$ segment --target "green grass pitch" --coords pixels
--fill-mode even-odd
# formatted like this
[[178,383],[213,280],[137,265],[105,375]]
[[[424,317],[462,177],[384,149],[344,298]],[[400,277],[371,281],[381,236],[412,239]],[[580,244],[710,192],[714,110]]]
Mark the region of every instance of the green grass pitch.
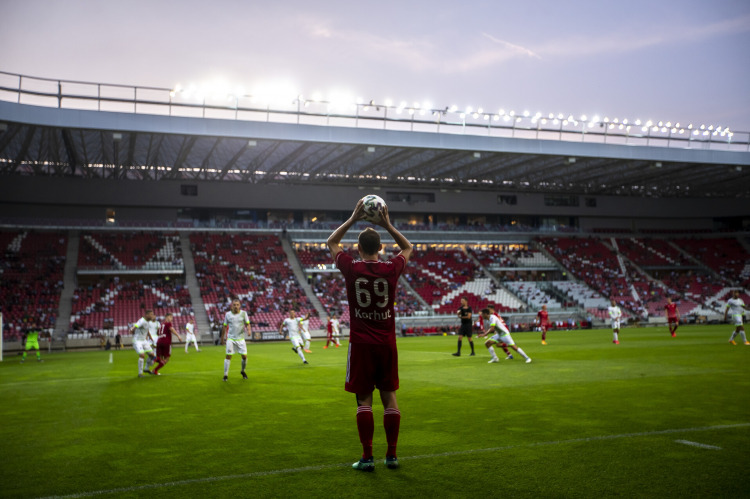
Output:
[[382,464],[385,447],[381,405],[374,408],[376,472],[362,473],[349,468],[362,452],[355,427],[355,397],[343,391],[347,348],[323,350],[321,341],[315,342],[306,367],[285,343],[249,344],[248,381],[241,380],[239,355],[233,359],[228,383],[223,383],[223,348],[210,346],[198,353],[177,347],[162,376],[137,379],[137,355],[131,350],[108,352],[43,353],[44,363],[9,355],[0,366],[1,464],[0,497],[11,497],[395,497],[738,497],[750,495],[748,452],[750,440],[750,346],[727,344],[732,326],[683,326],[673,339],[664,328],[622,329],[621,345],[612,345],[610,330],[550,332],[547,346],[541,346],[538,333],[516,333],[515,340],[534,360],[529,365],[519,359],[492,364],[480,339],[473,358],[465,341],[462,358],[452,357],[457,337],[399,338],[401,388],[398,393],[402,419],[399,447],[400,470],[388,470]]

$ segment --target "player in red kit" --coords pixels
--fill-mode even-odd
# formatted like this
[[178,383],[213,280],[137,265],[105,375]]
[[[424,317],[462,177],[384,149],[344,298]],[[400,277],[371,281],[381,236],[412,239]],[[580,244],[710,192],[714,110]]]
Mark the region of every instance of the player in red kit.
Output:
[[665,314],[667,319],[669,331],[672,337],[676,337],[676,332],[679,325],[680,316],[678,306],[672,302],[671,298],[667,297],[667,302],[665,306]]
[[176,335],[182,342],[182,338],[172,325],[173,316],[169,312],[164,319],[159,330],[159,335],[157,340],[156,351],[158,363],[157,367],[153,370],[155,375],[160,375],[159,370],[168,362],[171,355],[172,334]]
[[387,207],[381,208],[379,225],[391,235],[401,250],[399,254],[387,261],[380,261],[377,254],[383,249],[377,230],[368,227],[358,235],[358,248],[360,259],[355,260],[340,248],[340,243],[345,234],[356,222],[364,217],[364,204],[360,199],[349,219],[333,232],[326,242],[338,269],[344,275],[350,311],[350,335],[345,390],[356,395],[357,407],[357,427],[363,450],[362,458],[353,464],[353,468],[364,471],[374,471],[372,444],[374,425],[372,406],[374,389],[378,388],[384,409],[383,421],[387,443],[385,465],[392,469],[399,467],[396,451],[401,415],[397,405],[396,391],[399,387],[394,304],[398,279],[404,270],[413,250],[412,245],[390,222]]
[[541,310],[537,314],[538,323],[542,333],[542,339],[541,341],[542,345],[547,345],[546,338],[546,333],[549,326],[547,307],[546,305],[543,305]]

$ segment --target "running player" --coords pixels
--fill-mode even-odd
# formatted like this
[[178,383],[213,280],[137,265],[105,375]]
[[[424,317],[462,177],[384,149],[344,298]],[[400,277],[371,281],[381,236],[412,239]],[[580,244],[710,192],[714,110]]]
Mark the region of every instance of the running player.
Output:
[[289,317],[283,320],[279,327],[279,334],[282,335],[282,330],[286,328],[292,345],[292,349],[302,360],[304,364],[308,364],[303,352],[303,341],[299,331],[299,321],[296,315],[296,311],[290,308],[289,313]]
[[502,343],[512,348],[520,354],[526,359],[526,363],[530,363],[531,359],[522,349],[516,346],[504,321],[497,315],[491,314],[489,308],[484,308],[481,312],[487,330],[477,336],[483,337],[491,333],[495,334],[484,343],[492,357],[489,363],[496,363],[500,361],[494,351],[493,345]]
[[541,341],[542,345],[547,345],[546,338],[546,334],[549,327],[549,321],[548,317],[547,306],[543,305],[541,310],[538,312],[537,317],[539,327],[542,333]]
[[[514,358],[507,346],[503,343],[500,343],[500,346],[506,355],[506,360],[513,360]],[[500,316],[497,313],[494,305],[487,305],[487,309],[489,310],[491,316],[493,315]],[[483,331],[485,330],[485,322],[480,312],[480,326]]]
[[310,313],[308,312],[306,316],[299,318],[299,328],[300,334],[304,342],[304,353],[311,353],[310,347],[311,343],[311,336],[309,330],[309,325]]
[[667,320],[668,324],[669,331],[672,337],[675,337],[678,326],[679,326],[680,316],[679,310],[676,304],[672,302],[672,298],[668,297],[667,302],[665,306],[665,316]]
[[452,354],[454,356],[460,356],[461,352],[463,338],[467,336],[471,349],[470,357],[475,355],[474,344],[472,337],[473,332],[472,327],[472,309],[468,304],[466,297],[462,297],[460,301],[462,306],[458,309],[457,314],[461,322],[459,332],[459,337],[457,341],[457,352]]
[[172,325],[173,315],[169,313],[165,316],[164,321],[161,325],[157,342],[156,351],[158,361],[158,365],[154,370],[154,375],[160,375],[159,371],[163,366],[167,364],[171,355],[172,335],[176,335],[181,342],[182,338]]
[[195,321],[193,317],[190,317],[185,327],[186,331],[185,348],[185,353],[188,353],[188,348],[191,341],[193,342],[196,351],[200,352],[197,342],[195,331]]
[[152,373],[149,369],[144,370],[145,357],[148,356],[149,362],[149,366],[153,363],[155,356],[148,338],[149,334],[150,325],[155,319],[153,310],[147,309],[139,320],[131,327],[130,331],[133,336],[133,347],[139,357],[138,364],[138,377],[143,377],[143,372]]
[[36,354],[37,362],[42,362],[39,345],[39,337],[41,332],[36,323],[32,321],[31,326],[27,331],[26,334],[25,348],[23,353],[21,363],[25,362],[27,355],[28,351],[32,349],[36,349]]
[[744,311],[748,309],[744,302],[740,297],[740,292],[736,289],[733,293],[733,297],[727,301],[725,308],[724,320],[726,321],[729,313],[732,315],[732,322],[735,326],[735,329],[730,338],[729,343],[736,346],[735,337],[739,334],[745,345],[750,345],[746,337],[743,322]]
[[339,321],[336,317],[336,314],[332,312],[329,316],[327,324],[327,334],[328,332],[327,340],[325,348],[327,349],[330,343],[333,342],[337,349],[340,345],[339,339],[340,333]]
[[244,379],[249,379],[245,371],[247,363],[247,348],[245,338],[251,334],[250,322],[247,313],[241,309],[241,304],[239,299],[234,299],[230,306],[230,310],[225,315],[223,326],[222,339],[222,344],[226,344],[226,356],[224,362],[224,372],[223,381],[227,381],[232,356],[235,352],[240,354],[242,358],[241,374]]
[[613,332],[613,344],[619,344],[619,338],[620,326],[622,314],[621,310],[614,299],[611,299],[610,305],[608,308],[609,315],[611,320],[611,325]]
[[413,251],[412,245],[390,222],[387,205],[380,209],[380,220],[376,224],[384,228],[399,246],[401,252],[390,260],[380,261],[378,255],[382,248],[379,232],[369,227],[359,234],[357,247],[360,259],[356,260],[340,248],[340,242],[350,228],[364,217],[364,204],[360,199],[349,218],[328,237],[327,245],[337,267],[345,278],[347,297],[350,308],[350,333],[345,390],[356,395],[357,409],[356,419],[358,432],[363,451],[362,458],[353,464],[353,468],[362,471],[374,471],[372,448],[374,425],[372,406],[374,389],[378,388],[384,411],[383,423],[387,442],[385,465],[391,470],[399,467],[396,451],[401,417],[397,402],[396,391],[399,387],[394,305],[398,281]]

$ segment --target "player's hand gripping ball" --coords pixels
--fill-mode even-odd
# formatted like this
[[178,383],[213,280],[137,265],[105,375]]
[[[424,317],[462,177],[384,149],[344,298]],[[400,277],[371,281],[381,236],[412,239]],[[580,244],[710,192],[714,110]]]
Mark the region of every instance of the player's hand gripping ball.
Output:
[[373,223],[377,223],[381,221],[381,211],[386,205],[384,200],[380,197],[376,195],[367,195],[362,198],[364,206],[364,219],[369,222]]

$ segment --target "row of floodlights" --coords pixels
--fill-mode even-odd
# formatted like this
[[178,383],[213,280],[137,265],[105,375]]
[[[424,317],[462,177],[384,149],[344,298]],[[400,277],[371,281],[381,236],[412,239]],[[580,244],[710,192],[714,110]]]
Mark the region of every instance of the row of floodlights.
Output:
[[214,100],[236,103],[240,98],[247,99],[252,103],[270,107],[274,105],[295,105],[307,107],[312,104],[326,105],[329,112],[337,111],[344,112],[348,111],[395,110],[396,114],[404,114],[424,116],[428,115],[437,116],[454,113],[463,121],[470,117],[487,121],[498,121],[518,123],[525,119],[533,125],[578,126],[593,128],[597,125],[601,128],[630,132],[633,127],[640,128],[641,132],[667,133],[683,135],[687,133],[694,135],[732,137],[734,133],[727,127],[708,125],[684,125],[670,122],[633,120],[594,116],[590,118],[585,115],[576,118],[571,114],[537,113],[509,111],[501,108],[496,112],[489,112],[480,107],[475,109],[471,106],[461,109],[455,105],[436,110],[430,102],[415,102],[410,105],[404,100],[397,105],[390,99],[384,99],[380,104],[372,100],[366,102],[361,98],[353,98],[346,94],[333,95],[326,100],[320,93],[313,94],[311,99],[299,94],[290,98],[291,93],[278,90],[248,95],[243,87],[239,87],[234,91],[210,89],[193,85],[185,88],[177,84],[170,92],[170,96],[203,101],[210,96]]

